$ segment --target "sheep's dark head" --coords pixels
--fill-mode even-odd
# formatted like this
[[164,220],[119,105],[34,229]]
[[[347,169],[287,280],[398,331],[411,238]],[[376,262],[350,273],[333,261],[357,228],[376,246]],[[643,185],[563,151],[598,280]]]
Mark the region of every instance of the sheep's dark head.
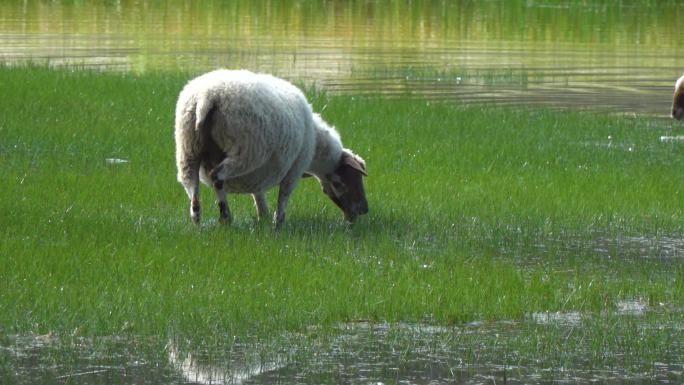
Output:
[[684,75],[678,79],[675,85],[675,91],[673,96],[672,113],[672,118],[680,120],[684,118]]
[[345,149],[342,153],[340,161],[336,169],[332,172],[325,175],[320,181],[323,190],[330,198],[344,213],[346,220],[352,222],[360,215],[368,213],[368,205],[365,194],[363,182],[363,177],[367,175],[365,168],[365,162],[360,157]]

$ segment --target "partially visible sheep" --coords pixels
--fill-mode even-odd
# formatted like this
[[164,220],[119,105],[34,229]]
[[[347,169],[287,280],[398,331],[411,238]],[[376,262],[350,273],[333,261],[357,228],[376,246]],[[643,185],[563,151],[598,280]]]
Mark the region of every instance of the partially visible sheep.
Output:
[[277,208],[272,221],[279,227],[285,219],[285,209],[289,196],[303,175],[313,175],[318,179],[324,191],[343,211],[347,220],[354,221],[358,215],[367,213],[368,209],[362,178],[366,174],[364,161],[349,150],[343,149],[339,134],[314,113],[302,92],[292,84],[272,76],[241,70],[217,70],[200,76],[190,81],[180,93],[176,108],[175,127],[176,157],[178,180],[184,187],[190,199],[190,214],[193,222],[200,223],[199,181],[212,186],[217,194],[221,221],[230,222],[231,216],[226,199],[226,193],[252,193],[258,216],[263,218],[269,213],[264,193],[275,185],[279,186]]
[[684,116],[684,74],[675,82],[675,89],[673,97],[672,112],[671,116],[675,119],[681,120]]

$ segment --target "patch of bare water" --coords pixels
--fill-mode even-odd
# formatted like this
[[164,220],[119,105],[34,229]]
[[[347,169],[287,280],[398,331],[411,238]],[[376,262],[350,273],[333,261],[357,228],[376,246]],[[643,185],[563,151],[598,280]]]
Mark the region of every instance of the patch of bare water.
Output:
[[589,237],[567,238],[557,241],[565,246],[557,245],[555,247],[565,247],[568,252],[575,250],[593,251],[591,254],[607,258],[627,258],[668,260],[675,259],[680,259],[684,257],[684,238],[673,235],[625,235],[623,236],[603,236]]
[[[594,317],[590,314],[584,314],[578,311],[571,311],[569,312],[537,312],[531,313],[529,317],[532,322],[539,325],[548,325],[552,324],[561,325],[569,327],[576,327],[581,325],[584,319]],[[624,316],[638,316],[643,315],[648,311],[654,311],[658,309],[650,309],[648,303],[643,299],[637,298],[619,300],[616,304],[616,314]]]
[[614,234],[603,231],[590,231],[586,233],[561,233],[534,235],[529,238],[519,239],[515,238],[500,241],[498,252],[507,257],[513,257],[524,265],[534,265],[548,258],[568,258],[585,257],[619,261],[625,265],[642,263],[648,261],[653,264],[649,266],[657,271],[661,269],[669,269],[670,263],[680,263],[684,255],[684,237],[676,234]]

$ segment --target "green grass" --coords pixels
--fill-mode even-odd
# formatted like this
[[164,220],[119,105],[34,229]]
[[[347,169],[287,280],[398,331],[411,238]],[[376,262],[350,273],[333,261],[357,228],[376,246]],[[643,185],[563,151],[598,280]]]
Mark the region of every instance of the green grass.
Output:
[[[236,223],[220,227],[209,188],[202,189],[205,212],[202,230],[190,224],[186,194],[175,180],[173,117],[176,96],[189,74],[116,74],[28,67],[0,69],[0,334],[108,335],[126,333],[150,336],[269,335],[356,320],[422,322],[448,325],[471,320],[523,320],[535,311],[612,312],[620,299],[641,297],[656,308],[660,303],[679,319],[684,299],[684,271],[681,258],[642,258],[619,248],[621,236],[682,236],[684,221],[684,143],[661,143],[658,136],[681,134],[684,126],[648,118],[530,108],[514,108],[330,95],[312,91],[312,103],[340,130],[345,144],[366,158],[369,174],[366,187],[371,212],[350,227],[312,179],[303,181],[292,197],[283,230],[277,233],[267,224],[257,224],[250,196],[229,197]],[[611,246],[617,253],[595,251],[595,243]],[[108,164],[107,158],[126,159],[126,164]]]

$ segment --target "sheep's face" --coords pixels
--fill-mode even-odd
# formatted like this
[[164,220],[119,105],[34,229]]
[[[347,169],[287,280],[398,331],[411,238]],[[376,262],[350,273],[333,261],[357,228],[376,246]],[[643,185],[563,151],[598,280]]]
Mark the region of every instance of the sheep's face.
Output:
[[365,164],[363,160],[349,151],[344,150],[340,161],[336,169],[332,172],[327,174],[320,180],[323,190],[331,199],[344,213],[346,220],[352,222],[360,215],[368,213],[368,205],[365,194],[363,182],[363,177],[367,175],[365,169]]
[[672,117],[676,119],[680,120],[684,118],[684,75],[677,80],[675,86],[675,90],[673,98],[672,113]]

